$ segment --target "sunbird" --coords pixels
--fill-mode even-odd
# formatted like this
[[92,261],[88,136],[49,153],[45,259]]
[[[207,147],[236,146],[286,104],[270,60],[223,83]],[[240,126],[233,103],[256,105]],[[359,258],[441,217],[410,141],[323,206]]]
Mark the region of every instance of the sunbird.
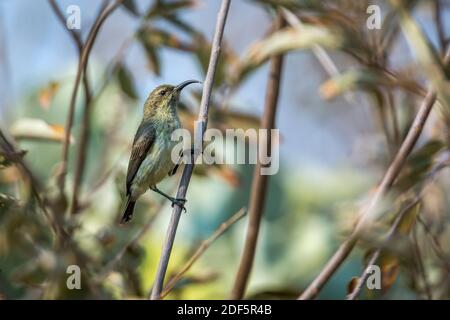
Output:
[[125,223],[131,220],[135,205],[138,198],[149,189],[165,197],[171,201],[173,206],[176,204],[184,209],[185,199],[177,199],[166,194],[157,188],[157,184],[167,176],[175,174],[178,163],[174,163],[171,156],[172,150],[177,142],[172,140],[171,136],[174,130],[181,128],[181,124],[178,115],[177,111],[181,90],[192,83],[201,83],[196,80],[188,80],[176,86],[164,84],[156,87],[149,95],[144,105],[143,119],[137,130],[134,139],[126,177],[126,188],[127,202],[121,220],[121,224]]

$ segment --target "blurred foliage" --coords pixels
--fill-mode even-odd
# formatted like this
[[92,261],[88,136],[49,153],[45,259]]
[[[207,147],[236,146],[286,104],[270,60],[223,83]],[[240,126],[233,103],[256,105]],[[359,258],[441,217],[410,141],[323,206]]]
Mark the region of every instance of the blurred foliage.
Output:
[[[262,0],[247,2],[253,6],[264,9],[271,18],[279,7],[288,10],[300,24],[288,26],[274,33],[271,27],[261,39],[255,39],[242,54],[232,49],[232,37],[225,40],[215,80],[209,126],[220,130],[258,128],[261,117],[242,111],[234,95],[274,55],[302,51],[327,50],[331,57],[345,57],[345,68],[330,75],[314,93],[326,99],[345,97],[350,91],[368,100],[375,129],[373,135],[385,136],[388,146],[367,163],[363,178],[357,171],[311,172],[294,167],[282,167],[280,173],[272,178],[266,201],[267,206],[252,283],[247,298],[289,299],[297,297],[356,221],[358,209],[365,204],[368,188],[382,174],[407,132],[418,105],[429,83],[438,91],[440,114],[431,120],[434,128],[423,136],[395,184],[384,214],[364,237],[353,259],[324,289],[320,298],[343,298],[352,287],[373,251],[380,248],[379,264],[382,272],[382,291],[365,290],[363,298],[425,298],[430,290],[434,299],[450,299],[448,272],[450,268],[448,176],[449,153],[449,70],[441,57],[449,43],[435,43],[416,20],[416,15],[433,10],[435,1]],[[22,102],[14,111],[14,120],[6,129],[17,150],[10,150],[0,143],[0,298],[61,299],[83,298],[122,299],[146,298],[154,276],[159,255],[170,206],[154,196],[146,196],[138,203],[133,222],[125,227],[116,225],[124,202],[125,166],[134,129],[127,120],[137,116],[132,107],[139,99],[132,67],[125,60],[128,47],[124,47],[107,68],[110,72],[103,80],[96,77],[95,88],[99,87],[91,107],[90,136],[86,158],[87,166],[79,196],[79,209],[76,215],[67,215],[68,204],[58,202],[56,180],[60,158],[60,147],[65,135],[65,111],[61,106],[67,106],[73,81],[48,81],[33,93],[23,93]],[[196,167],[194,180],[188,194],[188,212],[180,236],[191,241],[176,242],[168,274],[172,277],[190,257],[200,241],[206,238],[235,211],[247,204],[252,174],[252,166],[202,165]],[[161,75],[167,70],[161,55],[165,49],[180,51],[196,62],[202,75],[206,74],[211,46],[209,36],[186,21],[183,14],[200,6],[200,1],[151,1],[147,8],[138,5],[138,1],[126,0],[121,8],[136,22],[137,27],[131,41],[144,53],[150,74]],[[226,298],[233,281],[245,229],[241,222],[215,241],[203,256],[175,286],[168,298]],[[193,89],[189,102],[180,106],[180,117],[184,127],[192,131],[202,92]],[[73,181],[73,168],[76,160],[81,113],[76,112],[77,121],[71,137],[71,158],[66,199],[70,199]],[[366,29],[367,6],[375,2],[382,8],[383,20],[381,30]],[[69,290],[66,285],[68,265],[79,265],[82,271],[82,290]],[[418,196],[421,200],[406,213],[392,238],[386,243],[382,240],[398,214]],[[403,33],[415,58],[397,66],[396,57],[409,55],[401,43]],[[163,184],[164,189],[175,190],[174,179]],[[299,83],[287,84],[295,87],[308,78],[299,70]],[[439,28],[437,19],[428,17],[428,23]],[[55,233],[55,224],[60,226],[66,234]],[[367,140],[364,147],[373,151],[374,146]],[[24,169],[23,163],[32,170],[33,177]]]

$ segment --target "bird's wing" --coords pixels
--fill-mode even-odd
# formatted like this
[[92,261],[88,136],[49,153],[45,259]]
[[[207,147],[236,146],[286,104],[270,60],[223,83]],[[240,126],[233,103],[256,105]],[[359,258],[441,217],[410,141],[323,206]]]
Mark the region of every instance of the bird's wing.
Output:
[[154,143],[155,137],[155,131],[151,126],[141,123],[136,133],[133,144],[132,149],[131,156],[129,161],[126,182],[127,194],[131,194],[131,186],[134,179],[143,161],[148,153],[152,147]]

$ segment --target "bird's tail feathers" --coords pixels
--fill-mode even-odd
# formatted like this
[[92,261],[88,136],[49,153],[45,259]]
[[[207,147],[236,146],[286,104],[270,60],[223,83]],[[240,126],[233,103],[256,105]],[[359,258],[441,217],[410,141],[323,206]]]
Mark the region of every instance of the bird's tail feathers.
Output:
[[123,215],[121,219],[120,224],[124,224],[131,220],[133,213],[135,205],[135,201],[132,201],[130,196],[128,198],[125,209],[123,213]]

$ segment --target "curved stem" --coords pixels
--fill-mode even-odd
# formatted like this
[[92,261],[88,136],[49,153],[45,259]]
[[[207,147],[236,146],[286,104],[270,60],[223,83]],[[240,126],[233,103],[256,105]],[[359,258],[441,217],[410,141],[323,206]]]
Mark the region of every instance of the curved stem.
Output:
[[64,193],[68,162],[69,146],[71,131],[73,125],[76,100],[81,77],[87,66],[89,56],[97,35],[102,25],[109,16],[124,0],[117,0],[110,6],[104,8],[96,20],[88,36],[88,38],[80,56],[77,72],[74,85],[71,96],[69,107],[69,111],[65,131],[65,137],[62,149],[62,160],[58,180],[58,184],[61,194]]
[[436,100],[436,95],[434,91],[430,90],[423,101],[414,121],[409,130],[407,135],[395,157],[385,174],[382,180],[368,206],[361,212],[359,221],[350,237],[341,245],[320,273],[308,287],[298,298],[302,300],[314,298],[337,270],[353,249],[362,231],[367,227],[369,223],[375,219],[378,212],[378,208],[381,201],[391,187],[401,171],[406,162],[407,158],[415,145],[422,131],[426,121]]
[[[218,15],[216,27],[212,45],[210,58],[203,91],[198,119],[201,129],[201,135],[195,137],[201,141],[196,141],[196,146],[201,146],[203,143],[203,135],[207,125],[208,118],[209,104],[213,86],[215,74],[221,49],[221,44],[228,12],[230,6],[231,0],[223,0]],[[151,290],[150,299],[155,300],[160,298],[161,293],[176,233],[182,210],[181,206],[175,205],[173,210],[166,237],[163,247],[157,271],[153,289]],[[186,164],[179,186],[177,194],[177,198],[185,198],[187,190],[192,174],[196,156],[192,155],[190,164]]]

